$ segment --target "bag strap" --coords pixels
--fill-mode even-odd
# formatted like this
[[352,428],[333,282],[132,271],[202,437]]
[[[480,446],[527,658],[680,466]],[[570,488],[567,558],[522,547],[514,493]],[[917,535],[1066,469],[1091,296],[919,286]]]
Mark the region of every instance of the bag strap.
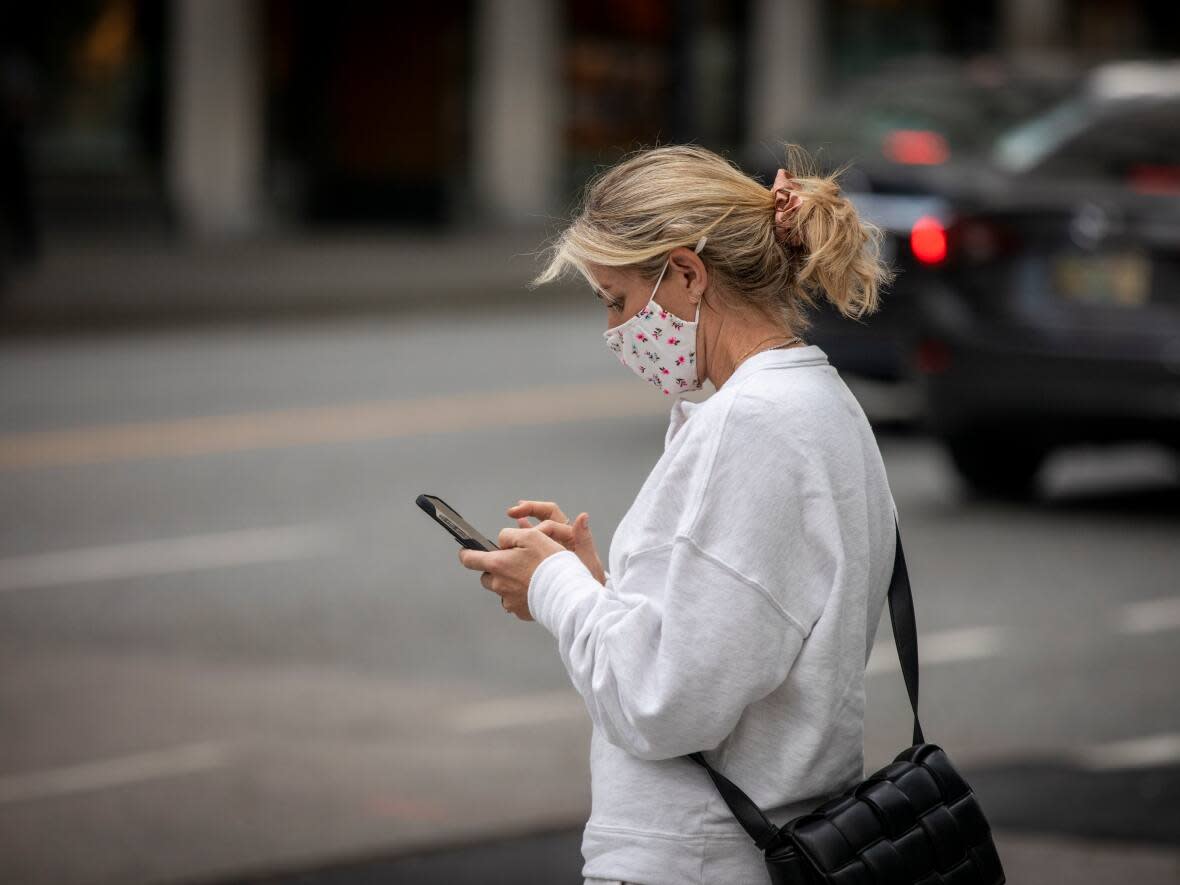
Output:
[[[896,546],[893,569],[888,594],[889,611],[895,644],[914,717],[913,745],[925,743],[918,716],[918,679],[919,671],[915,613],[910,584],[898,525],[895,517]],[[735,817],[761,850],[778,835],[778,830],[744,792],[712,767],[699,751],[686,756],[705,768]]]
[[895,645],[914,717],[912,744],[917,745],[925,742],[918,715],[919,683],[919,659],[915,612],[910,583],[899,528],[895,518],[895,529],[896,543],[894,564],[888,596],[890,615]]

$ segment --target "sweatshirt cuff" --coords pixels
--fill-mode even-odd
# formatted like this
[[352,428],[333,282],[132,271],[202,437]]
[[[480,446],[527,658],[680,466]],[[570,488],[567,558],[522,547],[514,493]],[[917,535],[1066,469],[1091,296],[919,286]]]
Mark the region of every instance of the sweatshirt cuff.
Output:
[[573,551],[565,550],[547,556],[533,572],[527,593],[527,599],[530,615],[556,637],[564,613],[575,607],[583,596],[600,593],[603,587]]

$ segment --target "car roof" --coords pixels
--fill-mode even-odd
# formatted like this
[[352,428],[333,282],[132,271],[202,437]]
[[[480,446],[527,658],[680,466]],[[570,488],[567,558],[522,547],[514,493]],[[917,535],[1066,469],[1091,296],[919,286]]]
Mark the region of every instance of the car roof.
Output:
[[1086,81],[1086,92],[1092,97],[1101,100],[1115,101],[1151,98],[1180,98],[1180,62],[1119,62],[1100,66],[1089,74]]

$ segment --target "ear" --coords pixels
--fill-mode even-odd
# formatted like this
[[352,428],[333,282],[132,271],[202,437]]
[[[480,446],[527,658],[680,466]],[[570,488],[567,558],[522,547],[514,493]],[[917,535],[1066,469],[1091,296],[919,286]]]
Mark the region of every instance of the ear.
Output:
[[681,288],[693,298],[699,299],[708,285],[708,271],[698,254],[686,247],[678,247],[670,253],[669,259],[670,265],[668,275],[675,280],[674,284]]

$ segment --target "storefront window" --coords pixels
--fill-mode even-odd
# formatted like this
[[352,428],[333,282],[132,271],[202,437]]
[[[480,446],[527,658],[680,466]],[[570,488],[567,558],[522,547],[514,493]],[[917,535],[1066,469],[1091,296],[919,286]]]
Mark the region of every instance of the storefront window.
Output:
[[569,106],[564,133],[570,173],[567,184],[574,190],[600,164],[609,164],[627,151],[662,143],[693,142],[724,151],[738,143],[742,129],[742,62],[747,4],[693,0],[642,0],[638,2],[568,0],[563,60]]

